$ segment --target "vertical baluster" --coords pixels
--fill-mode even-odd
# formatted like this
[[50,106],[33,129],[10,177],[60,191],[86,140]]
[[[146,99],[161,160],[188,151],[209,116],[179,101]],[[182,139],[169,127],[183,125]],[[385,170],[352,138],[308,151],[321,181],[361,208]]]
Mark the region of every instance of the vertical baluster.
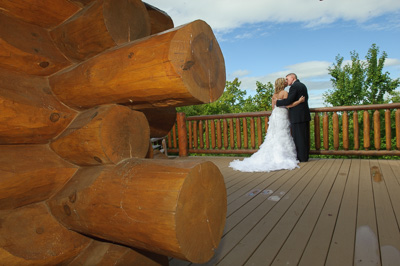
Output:
[[244,118],[242,119],[243,123],[243,139],[244,137],[243,141],[244,147],[246,150],[248,147],[248,135],[247,120],[248,119]]
[[400,150],[400,109],[397,109],[395,115],[396,132],[396,146],[397,150]]
[[223,119],[223,141],[224,139],[223,144],[225,149],[229,148],[228,147],[228,131],[227,120],[225,119]]
[[193,148],[193,144],[192,139],[193,136],[192,131],[192,123],[190,120],[188,123],[188,136],[189,144],[188,148],[190,149]]
[[262,133],[261,118],[259,117],[258,116],[256,120],[257,122],[257,130],[258,144],[258,148],[261,145],[262,141]]
[[199,129],[198,127],[199,133],[199,144],[201,149],[205,148],[204,147],[203,134],[203,122],[201,119],[199,122]]
[[321,146],[320,126],[320,117],[318,112],[316,112],[314,118],[314,130],[315,148],[316,150],[320,150]]
[[251,146],[254,150],[255,146],[255,126],[254,119],[252,116],[250,119],[250,134],[251,142]]
[[385,124],[386,142],[386,150],[391,150],[391,111],[388,109],[386,109],[385,112]]
[[186,118],[185,113],[178,113],[177,116],[178,137],[179,147],[179,155],[180,157],[184,157],[188,156],[188,138],[187,127],[186,122]]
[[236,118],[236,135],[237,145],[237,149],[241,149],[241,136],[242,134],[240,124],[240,119],[238,118]]
[[328,112],[324,112],[323,123],[323,140],[324,148],[325,150],[329,150],[329,117],[327,113]]
[[359,131],[358,116],[358,112],[356,111],[354,111],[353,116],[353,125],[354,143],[354,150],[359,150],[360,146],[359,145]]
[[365,150],[369,150],[370,146],[370,127],[369,114],[367,110],[366,109],[363,113],[363,126],[364,148]]
[[177,148],[178,141],[177,140],[177,131],[175,125],[174,125],[172,133],[173,133],[173,147],[176,148]]
[[209,120],[206,120],[205,123],[205,134],[206,148],[208,149],[210,148],[209,133]]
[[198,148],[198,134],[197,125],[197,121],[193,121],[193,144],[194,148]]
[[230,136],[230,145],[231,149],[234,149],[235,148],[234,137],[234,133],[233,118],[229,120],[229,124]]
[[378,110],[376,110],[373,115],[374,131],[374,146],[376,150],[380,150],[381,146],[380,131],[380,114]]
[[334,112],[332,117],[333,127],[333,144],[334,150],[338,150],[339,146],[339,121],[337,112]]
[[218,149],[221,149],[222,147],[222,141],[221,126],[221,122],[218,118],[217,123],[217,145]]
[[343,112],[342,121],[342,128],[343,148],[344,150],[348,150],[349,146],[349,122],[347,110]]
[[211,141],[212,149],[215,149],[216,145],[216,139],[215,141],[216,136],[215,125],[215,121],[213,120],[210,121],[211,125]]

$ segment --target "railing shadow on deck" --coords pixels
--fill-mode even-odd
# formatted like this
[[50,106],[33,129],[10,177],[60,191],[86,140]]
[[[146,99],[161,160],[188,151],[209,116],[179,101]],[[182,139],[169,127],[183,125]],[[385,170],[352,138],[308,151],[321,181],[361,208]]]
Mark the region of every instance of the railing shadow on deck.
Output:
[[[321,155],[390,156],[400,156],[400,103],[387,104],[310,108],[312,119],[310,123],[310,154]],[[177,121],[167,136],[168,153],[177,153],[183,157],[193,153],[200,154],[251,154],[257,151],[263,141],[268,128],[268,123],[271,111],[199,116],[186,117],[184,113],[177,113]]]

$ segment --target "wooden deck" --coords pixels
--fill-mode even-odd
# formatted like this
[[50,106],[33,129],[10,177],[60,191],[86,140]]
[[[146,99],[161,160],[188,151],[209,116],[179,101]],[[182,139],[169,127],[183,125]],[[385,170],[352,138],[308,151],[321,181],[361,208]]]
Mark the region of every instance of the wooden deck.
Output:
[[[289,171],[285,170],[266,173],[244,173],[232,170],[227,166],[233,157],[190,157],[184,160],[212,160],[220,169],[225,179],[228,206],[226,224],[222,239],[214,257],[206,265],[335,265],[400,265],[400,160],[323,159],[312,159],[306,163],[301,163],[299,169]],[[191,265],[187,262],[171,258],[170,265]]]

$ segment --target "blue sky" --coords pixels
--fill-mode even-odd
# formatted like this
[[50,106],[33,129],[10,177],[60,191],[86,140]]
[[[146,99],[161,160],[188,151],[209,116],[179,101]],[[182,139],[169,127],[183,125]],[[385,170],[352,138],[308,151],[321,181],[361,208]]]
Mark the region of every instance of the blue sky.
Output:
[[227,80],[231,81],[237,76],[242,83],[240,88],[247,91],[247,95],[254,95],[257,81],[264,83],[272,82],[279,77],[284,77],[287,73],[295,72],[301,81],[306,84],[309,90],[309,107],[320,107],[324,106],[322,94],[332,87],[327,69],[335,62],[335,58],[339,53],[346,60],[350,60],[350,51],[356,51],[359,55],[360,59],[364,59],[373,42],[379,47],[381,54],[384,50],[388,55],[384,71],[388,71],[392,79],[400,77],[400,28],[400,0],[394,0],[245,0],[204,0],[200,1],[186,0],[146,0],[146,2],[168,13],[174,21],[174,25],[178,26],[201,18],[211,26],[221,48],[225,61]]

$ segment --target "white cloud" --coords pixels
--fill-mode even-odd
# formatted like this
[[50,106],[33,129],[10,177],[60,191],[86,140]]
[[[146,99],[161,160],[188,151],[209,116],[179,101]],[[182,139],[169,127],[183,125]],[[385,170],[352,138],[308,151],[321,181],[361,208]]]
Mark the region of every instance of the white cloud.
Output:
[[214,31],[229,31],[245,24],[249,24],[261,22],[301,22],[308,26],[313,27],[323,24],[328,24],[338,20],[354,20],[360,22],[364,22],[371,18],[379,16],[387,12],[395,12],[400,10],[400,1],[396,0],[326,0],[322,1],[316,0],[249,0],[245,1],[239,0],[206,0],[200,1],[178,0],[144,0],[148,3],[168,13],[174,21],[175,26],[191,22],[197,19],[201,19],[207,22],[212,27]]

